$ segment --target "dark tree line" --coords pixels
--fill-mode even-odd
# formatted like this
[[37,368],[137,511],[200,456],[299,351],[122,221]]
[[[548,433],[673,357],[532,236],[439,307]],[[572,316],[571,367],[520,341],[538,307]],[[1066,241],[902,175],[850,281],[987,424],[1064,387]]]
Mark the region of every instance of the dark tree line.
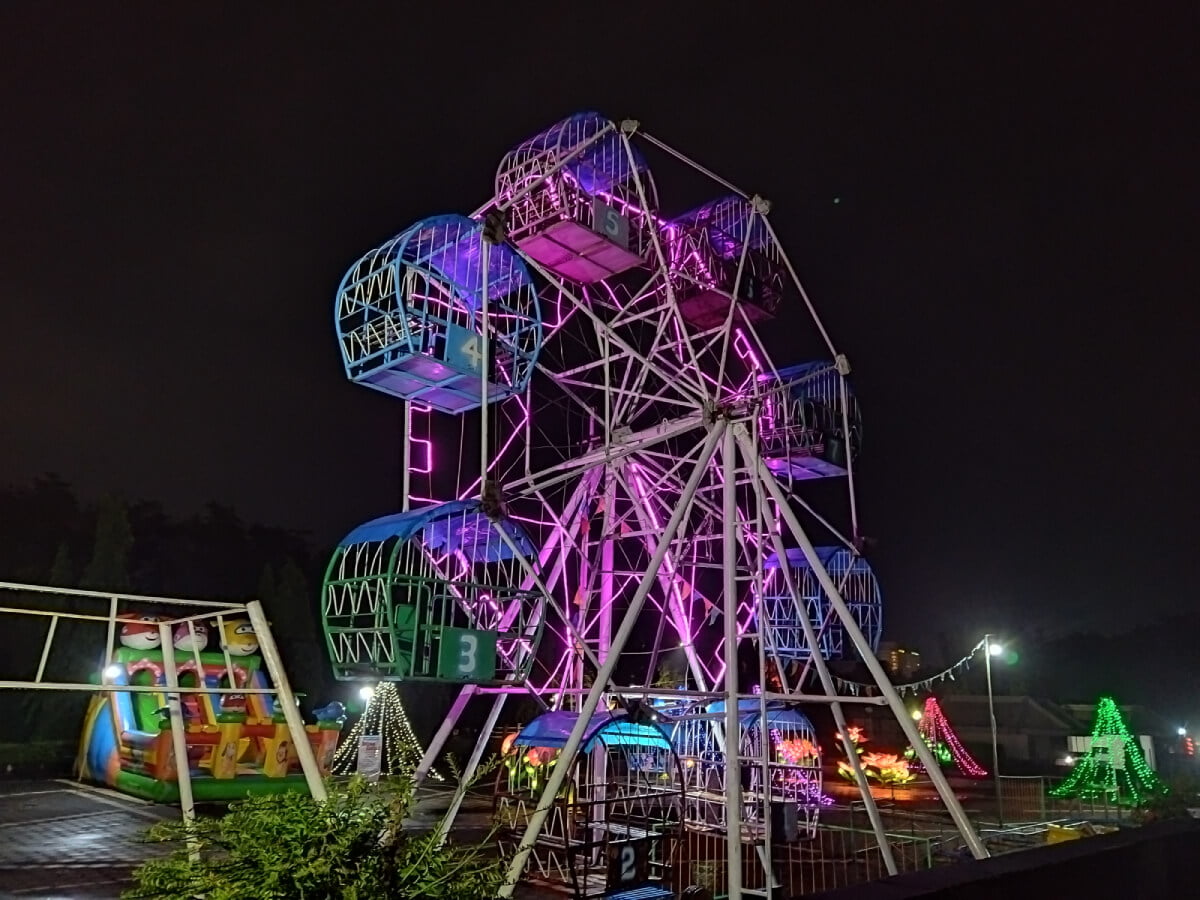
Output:
[[[333,692],[318,616],[318,587],[324,559],[301,533],[243,522],[232,507],[210,502],[200,513],[181,517],[168,514],[158,501],[127,501],[114,495],[87,501],[56,475],[45,475],[29,485],[0,490],[0,580],[155,596],[242,601],[255,597],[262,600],[294,688],[319,703]],[[0,692],[0,743],[71,739],[78,735],[87,699],[84,695],[43,692]],[[93,624],[60,620],[47,670],[57,678],[87,680],[94,675],[104,651],[104,631]],[[46,631],[44,620],[0,615],[0,678],[29,679],[36,669]],[[0,604],[86,612],[84,602],[67,598],[21,596],[7,590],[0,597]]]

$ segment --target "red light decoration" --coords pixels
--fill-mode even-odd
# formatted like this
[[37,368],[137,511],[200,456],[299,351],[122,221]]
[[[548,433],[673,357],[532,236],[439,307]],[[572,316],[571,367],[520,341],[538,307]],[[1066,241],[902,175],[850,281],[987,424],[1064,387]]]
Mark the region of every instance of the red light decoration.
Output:
[[949,752],[949,757],[962,774],[972,777],[982,777],[987,775],[986,771],[963,747],[957,735],[950,725],[936,698],[930,695],[926,700],[918,728],[920,734],[927,746],[937,754],[939,746],[944,745]]

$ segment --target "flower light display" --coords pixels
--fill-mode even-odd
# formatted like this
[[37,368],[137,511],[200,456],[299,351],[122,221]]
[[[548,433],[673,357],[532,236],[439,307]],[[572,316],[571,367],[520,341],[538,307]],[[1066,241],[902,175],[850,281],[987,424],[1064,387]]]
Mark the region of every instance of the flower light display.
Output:
[[[864,753],[862,745],[869,741],[861,726],[847,726],[847,736],[855,749],[866,777],[891,786],[908,784],[914,780],[916,776],[911,770],[909,762],[897,755],[877,752]],[[851,782],[856,780],[853,767],[848,760],[840,760],[838,764],[838,773]],[[836,737],[841,740],[842,736],[839,732]]]

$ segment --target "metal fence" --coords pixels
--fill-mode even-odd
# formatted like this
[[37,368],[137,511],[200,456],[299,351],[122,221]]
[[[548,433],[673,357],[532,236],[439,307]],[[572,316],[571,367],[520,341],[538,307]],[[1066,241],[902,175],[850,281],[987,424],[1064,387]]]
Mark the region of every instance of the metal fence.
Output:
[[[790,844],[774,843],[771,854],[771,895],[778,898],[796,897],[877,880],[888,876],[875,833],[868,828],[820,822],[811,839]],[[680,884],[703,886],[712,891],[715,900],[726,897],[727,863],[724,834],[690,831],[685,840],[685,847],[678,862]],[[889,832],[887,838],[899,874],[931,868],[935,863],[934,841],[929,838]],[[766,894],[768,885],[768,873],[758,846],[743,845],[743,885],[745,889]]]
[[1000,776],[1001,819],[1006,825],[1035,822],[1082,821],[1111,824],[1126,824],[1132,822],[1135,811],[1130,807],[1117,804],[1104,797],[1088,799],[1054,797],[1050,792],[1064,779],[1041,776],[1022,777],[1014,776]]

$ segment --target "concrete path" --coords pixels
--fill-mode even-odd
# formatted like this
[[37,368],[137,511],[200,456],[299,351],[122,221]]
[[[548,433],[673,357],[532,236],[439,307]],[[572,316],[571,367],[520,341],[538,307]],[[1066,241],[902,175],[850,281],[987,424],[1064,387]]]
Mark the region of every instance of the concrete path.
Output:
[[[0,900],[22,900],[27,897],[52,900],[113,900],[131,885],[131,872],[142,862],[153,855],[167,852],[167,848],[142,842],[146,829],[157,821],[177,818],[179,809],[143,802],[108,790],[64,780],[56,781],[0,782]],[[466,842],[482,840],[490,829],[491,797],[482,789],[467,797],[457,821],[453,836]],[[409,825],[419,829],[432,828],[451,799],[449,789],[422,791]],[[563,900],[564,894],[522,884],[516,895],[523,900],[551,897]]]
[[130,873],[140,862],[162,849],[140,842],[145,830],[155,822],[178,814],[175,810],[134,800],[113,792],[67,781],[42,781],[34,782],[0,782],[0,898],[116,898],[129,883]]

